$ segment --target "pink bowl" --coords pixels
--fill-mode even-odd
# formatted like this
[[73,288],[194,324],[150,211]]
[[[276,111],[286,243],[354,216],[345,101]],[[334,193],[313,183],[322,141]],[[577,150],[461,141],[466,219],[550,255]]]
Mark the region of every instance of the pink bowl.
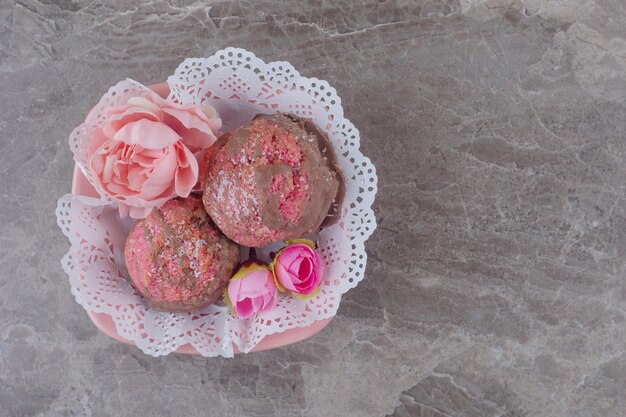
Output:
[[[308,338],[316,334],[329,324],[333,317],[317,321],[309,326],[291,329],[285,331],[280,333],[277,333],[264,337],[251,351],[261,351],[275,348],[298,342]],[[133,345],[136,344],[132,341],[121,337],[118,332],[111,316],[105,313],[96,313],[88,311],[89,317],[98,329],[108,336],[120,341]],[[81,195],[92,197],[99,197],[96,191],[80,171],[76,165],[73,172],[72,188],[72,194]],[[167,97],[169,93],[169,87],[167,83],[159,83],[148,87],[163,97]],[[175,353],[194,354],[200,354],[197,350],[189,344],[186,344],[177,349]],[[233,346],[235,353],[240,353],[236,345]]]

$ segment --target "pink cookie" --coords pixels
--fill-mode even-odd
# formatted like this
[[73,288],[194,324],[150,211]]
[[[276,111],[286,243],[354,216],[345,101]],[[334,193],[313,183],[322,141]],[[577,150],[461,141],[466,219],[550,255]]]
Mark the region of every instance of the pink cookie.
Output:
[[277,241],[305,236],[325,224],[331,224],[336,217],[343,193],[343,183],[341,174],[337,166],[333,149],[324,133],[311,122],[288,114],[258,116],[247,124],[222,136],[209,151],[203,161],[204,189],[203,202],[208,213],[223,233],[238,244],[254,247],[261,247]]
[[214,225],[204,209],[200,198],[193,195],[185,199],[178,198],[167,202],[159,209],[155,209],[144,219],[137,221],[131,230],[126,242],[125,251],[126,264],[132,283],[154,309],[162,311],[191,311],[213,303],[219,299],[233,272],[238,263],[240,255],[239,246],[225,237]]

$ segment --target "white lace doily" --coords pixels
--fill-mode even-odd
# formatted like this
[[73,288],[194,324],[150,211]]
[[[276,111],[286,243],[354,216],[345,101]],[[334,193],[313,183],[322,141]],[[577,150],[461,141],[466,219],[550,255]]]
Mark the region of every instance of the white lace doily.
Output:
[[[344,117],[341,101],[336,92],[326,81],[303,77],[287,62],[265,63],[249,51],[227,47],[209,58],[187,58],[167,80],[171,90],[169,99],[181,103],[212,104],[223,118],[223,131],[230,130],[250,120],[255,114],[288,112],[311,119],[328,134],[346,179],[346,192],[341,219],[337,224],[322,230],[319,235],[318,244],[326,265],[325,278],[318,295],[308,300],[282,295],[276,308],[263,318],[239,319],[229,314],[222,304],[211,305],[195,313],[167,313],[157,312],[148,307],[126,278],[123,255],[124,245],[132,220],[121,220],[114,205],[106,198],[97,199],[67,194],[59,200],[56,212],[58,225],[70,240],[71,248],[62,260],[63,268],[69,276],[72,291],[77,302],[89,311],[111,315],[120,336],[132,341],[144,352],[154,356],[165,355],[188,343],[205,356],[233,356],[233,343],[243,352],[248,352],[266,336],[293,328],[311,325],[318,320],[334,316],[338,308],[341,295],[357,285],[363,278],[367,258],[364,244],[377,226],[371,207],[377,190],[377,179],[374,166],[359,150],[359,131]],[[106,106],[115,105],[134,95],[141,94],[145,87],[131,80],[125,80],[111,88],[95,108],[91,122],[79,126],[70,136],[70,145],[78,165],[91,182],[84,165],[90,129],[102,121],[103,110]],[[261,256],[270,252],[261,250]]]

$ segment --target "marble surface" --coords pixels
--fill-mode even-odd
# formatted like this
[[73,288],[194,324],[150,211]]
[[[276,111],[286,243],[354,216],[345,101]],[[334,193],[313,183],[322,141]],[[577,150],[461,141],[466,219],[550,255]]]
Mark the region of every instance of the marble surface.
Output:
[[[626,3],[622,0],[448,0],[188,1],[7,0],[0,2],[0,319],[0,416],[465,416],[518,416],[623,417],[626,413],[626,137]],[[69,191],[73,164],[66,136],[108,87],[126,76],[148,83],[164,80],[184,57],[206,55],[226,45],[248,48],[266,60],[289,60],[305,75],[326,79],[339,90],[347,115],[361,131],[362,148],[377,166],[380,184],[375,210],[380,226],[369,242],[366,280],[345,296],[336,319],[319,335],[297,345],[228,360],[173,355],[155,359],[99,333],[72,297],[58,261],[69,246],[54,222],[55,199]]]

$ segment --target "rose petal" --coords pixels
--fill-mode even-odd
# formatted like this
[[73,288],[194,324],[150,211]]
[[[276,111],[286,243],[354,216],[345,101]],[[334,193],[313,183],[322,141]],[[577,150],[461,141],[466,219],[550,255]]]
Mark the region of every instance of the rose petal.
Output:
[[182,197],[187,197],[197,182],[198,178],[198,172],[199,170],[197,161],[192,152],[183,145],[180,145],[177,149],[178,168],[175,174],[175,188],[176,194]]
[[147,149],[161,149],[172,145],[182,138],[172,129],[168,126],[162,123],[144,119],[129,123],[122,127],[112,138],[130,145],[138,144]]
[[254,312],[258,312],[263,306],[263,300],[261,296],[255,296],[257,297],[250,298],[252,302],[252,305]]
[[216,132],[221,126],[221,119],[218,114],[216,110],[213,106],[204,106],[203,105],[202,110],[209,119],[218,119],[220,123],[220,126],[215,130],[213,131]]
[[252,303],[252,301],[249,297],[244,299],[236,302],[233,306],[238,317],[245,319],[250,317],[254,313],[254,309]]
[[[222,124],[222,121],[217,112],[213,107],[209,106],[204,107],[193,104],[187,104],[169,103],[164,106],[163,110],[170,109],[174,110],[168,114],[170,114],[175,117],[188,128],[196,128],[207,133],[207,131],[202,129],[198,123],[208,126],[211,130],[213,134],[217,135]],[[181,113],[186,113],[186,114],[181,117]]]
[[282,265],[280,262],[275,264],[274,269],[277,278],[280,283],[286,290],[291,291],[295,291],[295,287],[293,283],[290,275]]
[[116,177],[127,177],[128,175],[128,167],[126,162],[119,160],[117,160],[114,165],[113,170],[115,178]]
[[289,273],[293,275],[298,275],[298,271],[301,263],[304,258],[303,254],[299,254],[297,258],[296,257],[290,265],[286,268]]
[[277,297],[276,299],[277,293],[277,289],[274,284],[271,288],[268,288],[268,292],[263,295],[263,305],[261,309],[261,312],[267,312],[273,310],[276,305]]
[[88,154],[91,155],[93,154],[106,143],[110,139],[104,133],[102,127],[95,127],[93,131],[93,135],[90,143],[88,149]]
[[[121,106],[118,108],[112,108],[107,111],[107,120],[102,129],[104,134],[108,137],[113,137],[121,128],[130,123],[139,121],[144,119],[156,122],[159,122],[161,118],[160,114],[145,108],[133,106],[131,107],[125,106]],[[115,111],[119,109],[119,113]]]
[[172,184],[172,180],[175,176],[177,168],[177,158],[175,152],[171,151],[172,152],[166,152],[162,159],[155,163],[155,168],[149,175],[149,179],[144,184],[141,190],[141,195],[143,199],[149,200],[161,196],[165,191],[169,189]]
[[143,149],[139,150],[140,145],[135,145],[134,153],[134,158],[140,157],[149,160],[153,161],[163,156],[167,148],[151,149]]
[[112,177],[113,177],[113,167],[116,160],[117,159],[115,155],[109,155],[105,157],[104,161],[104,165],[101,176],[102,176],[102,180],[105,184],[106,183],[110,182]]
[[162,108],[162,111],[178,120],[186,129],[196,129],[205,133],[214,134],[209,125],[209,120],[206,114],[201,111],[195,111],[197,106],[193,105],[180,106],[178,105],[169,105]]
[[114,182],[103,183],[103,187],[108,191],[111,196],[115,198],[119,196],[126,196],[135,195],[139,192],[129,189],[127,185]]
[[147,87],[145,91],[142,95],[142,97],[144,97],[150,101],[156,104],[160,108],[161,108],[167,104],[167,101],[158,94],[156,93],[152,90],[148,88]]
[[133,166],[127,173],[126,175],[121,178],[126,178],[129,188],[133,190],[138,192],[142,190],[142,186],[147,182],[148,178],[145,168],[138,166]]
[[270,277],[271,274],[269,270],[263,269],[251,272],[241,279],[241,288],[240,286],[239,294],[246,296],[255,297],[259,295]]
[[169,107],[163,108],[164,116],[164,122],[180,135],[184,144],[194,152],[207,148],[214,144],[217,139],[216,135],[217,131],[212,131],[209,120],[203,112],[198,112],[198,114],[191,109],[185,109]]
[[273,292],[267,292],[267,293],[263,295],[263,305],[262,310],[265,311],[269,310],[274,308],[275,302],[275,291]]
[[287,269],[299,256],[301,250],[300,245],[291,245],[280,251],[277,257],[277,261],[281,264]]
[[324,264],[320,254],[317,252],[315,252],[315,256],[313,260],[313,265],[314,271],[313,273],[315,277],[317,284],[321,283],[324,273]]
[[104,168],[105,161],[105,157],[103,155],[99,154],[93,154],[91,157],[90,162],[90,166],[91,170],[95,177],[99,180],[99,177],[102,172]]
[[231,279],[228,285],[227,293],[234,307],[235,303],[239,301],[238,297],[239,291],[241,284],[241,280],[239,279]]
[[311,279],[304,281],[296,285],[295,286],[300,294],[306,295],[306,294],[312,292],[308,290],[310,290],[314,289],[316,287],[316,283],[315,279]]
[[202,132],[196,129],[184,129],[178,133],[182,136],[182,142],[194,152],[209,148],[217,141],[217,137],[212,133],[208,133]]
[[302,260],[299,266],[298,273],[298,277],[303,280],[305,280],[309,278],[313,272],[313,267],[312,262],[310,258],[302,258]]
[[136,96],[128,99],[127,104],[133,106],[141,107],[146,109],[152,112],[153,114],[162,116],[161,108],[155,103],[149,100],[147,97]]
[[120,216],[120,217],[124,218],[128,216],[129,212],[129,207],[126,205],[122,203],[118,203],[118,208]]
[[273,290],[275,291],[272,294],[272,296],[268,303],[266,305],[265,311],[267,311],[271,310],[275,308],[277,303],[277,290]]
[[267,293],[275,295],[277,291],[277,289],[275,281],[271,271],[272,270],[268,270],[268,277],[265,283],[265,289]]
[[142,219],[148,216],[152,210],[152,207],[129,207],[129,215],[133,218],[138,219]]

